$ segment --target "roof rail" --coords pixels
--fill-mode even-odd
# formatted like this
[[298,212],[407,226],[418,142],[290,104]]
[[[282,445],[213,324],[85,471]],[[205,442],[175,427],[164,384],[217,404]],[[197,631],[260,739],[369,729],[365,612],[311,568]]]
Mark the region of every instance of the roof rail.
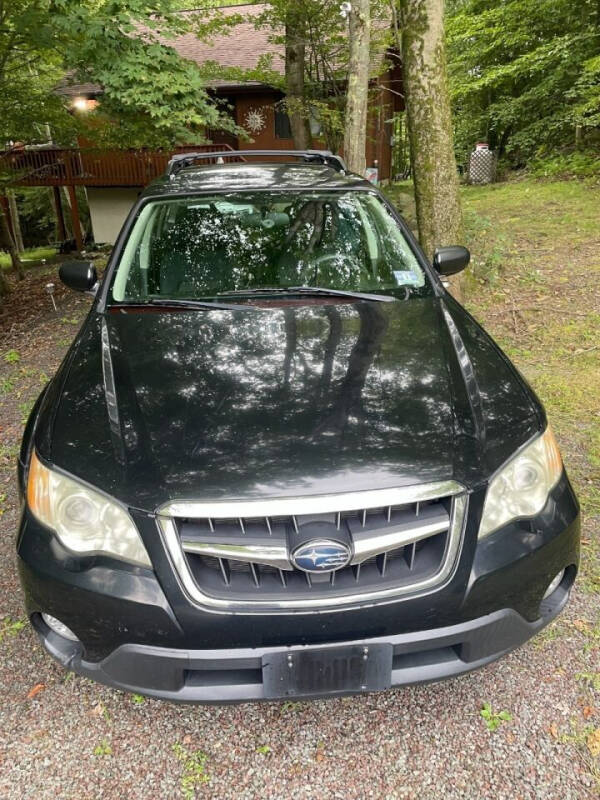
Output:
[[225,163],[225,159],[240,158],[244,159],[249,156],[268,157],[286,157],[297,158],[309,163],[321,163],[341,172],[347,169],[344,160],[330,151],[324,150],[304,150],[300,151],[290,150],[224,150],[226,151],[203,152],[196,152],[174,155],[167,164],[166,175],[172,179],[180,170],[193,165],[197,161],[211,159],[216,159],[218,163]]

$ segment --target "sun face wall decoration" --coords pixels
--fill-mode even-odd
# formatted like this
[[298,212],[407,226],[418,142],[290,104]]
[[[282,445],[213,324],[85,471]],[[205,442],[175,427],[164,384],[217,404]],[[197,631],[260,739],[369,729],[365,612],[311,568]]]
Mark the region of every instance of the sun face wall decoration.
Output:
[[266,114],[264,109],[256,108],[250,108],[247,112],[244,119],[244,126],[251,134],[259,134],[266,128]]

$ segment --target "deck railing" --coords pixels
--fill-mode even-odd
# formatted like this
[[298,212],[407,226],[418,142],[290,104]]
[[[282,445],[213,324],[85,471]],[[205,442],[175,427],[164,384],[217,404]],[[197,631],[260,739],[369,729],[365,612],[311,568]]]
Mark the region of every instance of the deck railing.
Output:
[[144,186],[165,172],[168,161],[174,153],[205,152],[228,150],[235,152],[231,146],[226,144],[192,145],[162,151],[142,149],[136,150],[119,150],[76,148],[52,148],[24,149],[0,152],[0,173],[7,172],[14,174],[12,185],[25,186],[62,186],[135,187]]

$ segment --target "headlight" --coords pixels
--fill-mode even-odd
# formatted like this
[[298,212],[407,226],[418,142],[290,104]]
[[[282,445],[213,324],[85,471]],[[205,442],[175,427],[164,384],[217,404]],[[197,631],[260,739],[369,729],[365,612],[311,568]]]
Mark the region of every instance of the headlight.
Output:
[[45,467],[33,452],[30,463],[27,490],[27,500],[29,508],[38,520],[53,530],[67,549],[79,554],[104,553],[123,560],[147,567],[152,565],[134,524],[126,511],[114,501],[63,475]]
[[543,435],[539,436],[515,456],[493,477],[488,486],[479,533],[479,539],[486,536],[512,520],[534,516],[542,510],[546,503],[549,493],[559,480],[563,467],[559,448],[549,426]]

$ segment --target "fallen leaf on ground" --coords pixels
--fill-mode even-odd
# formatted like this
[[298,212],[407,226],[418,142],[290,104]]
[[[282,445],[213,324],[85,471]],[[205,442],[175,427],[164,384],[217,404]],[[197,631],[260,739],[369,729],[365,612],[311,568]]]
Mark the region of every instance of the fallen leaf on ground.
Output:
[[38,683],[32,687],[28,693],[27,696],[28,699],[32,699],[38,694],[46,688],[45,683]]
[[592,706],[585,706],[582,712],[585,719],[587,719],[591,717],[595,712],[595,708]]
[[588,735],[587,740],[587,745],[588,749],[592,756],[596,757],[600,756],[600,728],[597,728]]
[[556,739],[557,737],[558,739],[558,729],[557,725],[553,723],[549,726],[548,730],[552,737]]
[[573,625],[577,630],[581,632],[585,632],[589,629],[589,625],[587,621],[578,619],[573,621]]

